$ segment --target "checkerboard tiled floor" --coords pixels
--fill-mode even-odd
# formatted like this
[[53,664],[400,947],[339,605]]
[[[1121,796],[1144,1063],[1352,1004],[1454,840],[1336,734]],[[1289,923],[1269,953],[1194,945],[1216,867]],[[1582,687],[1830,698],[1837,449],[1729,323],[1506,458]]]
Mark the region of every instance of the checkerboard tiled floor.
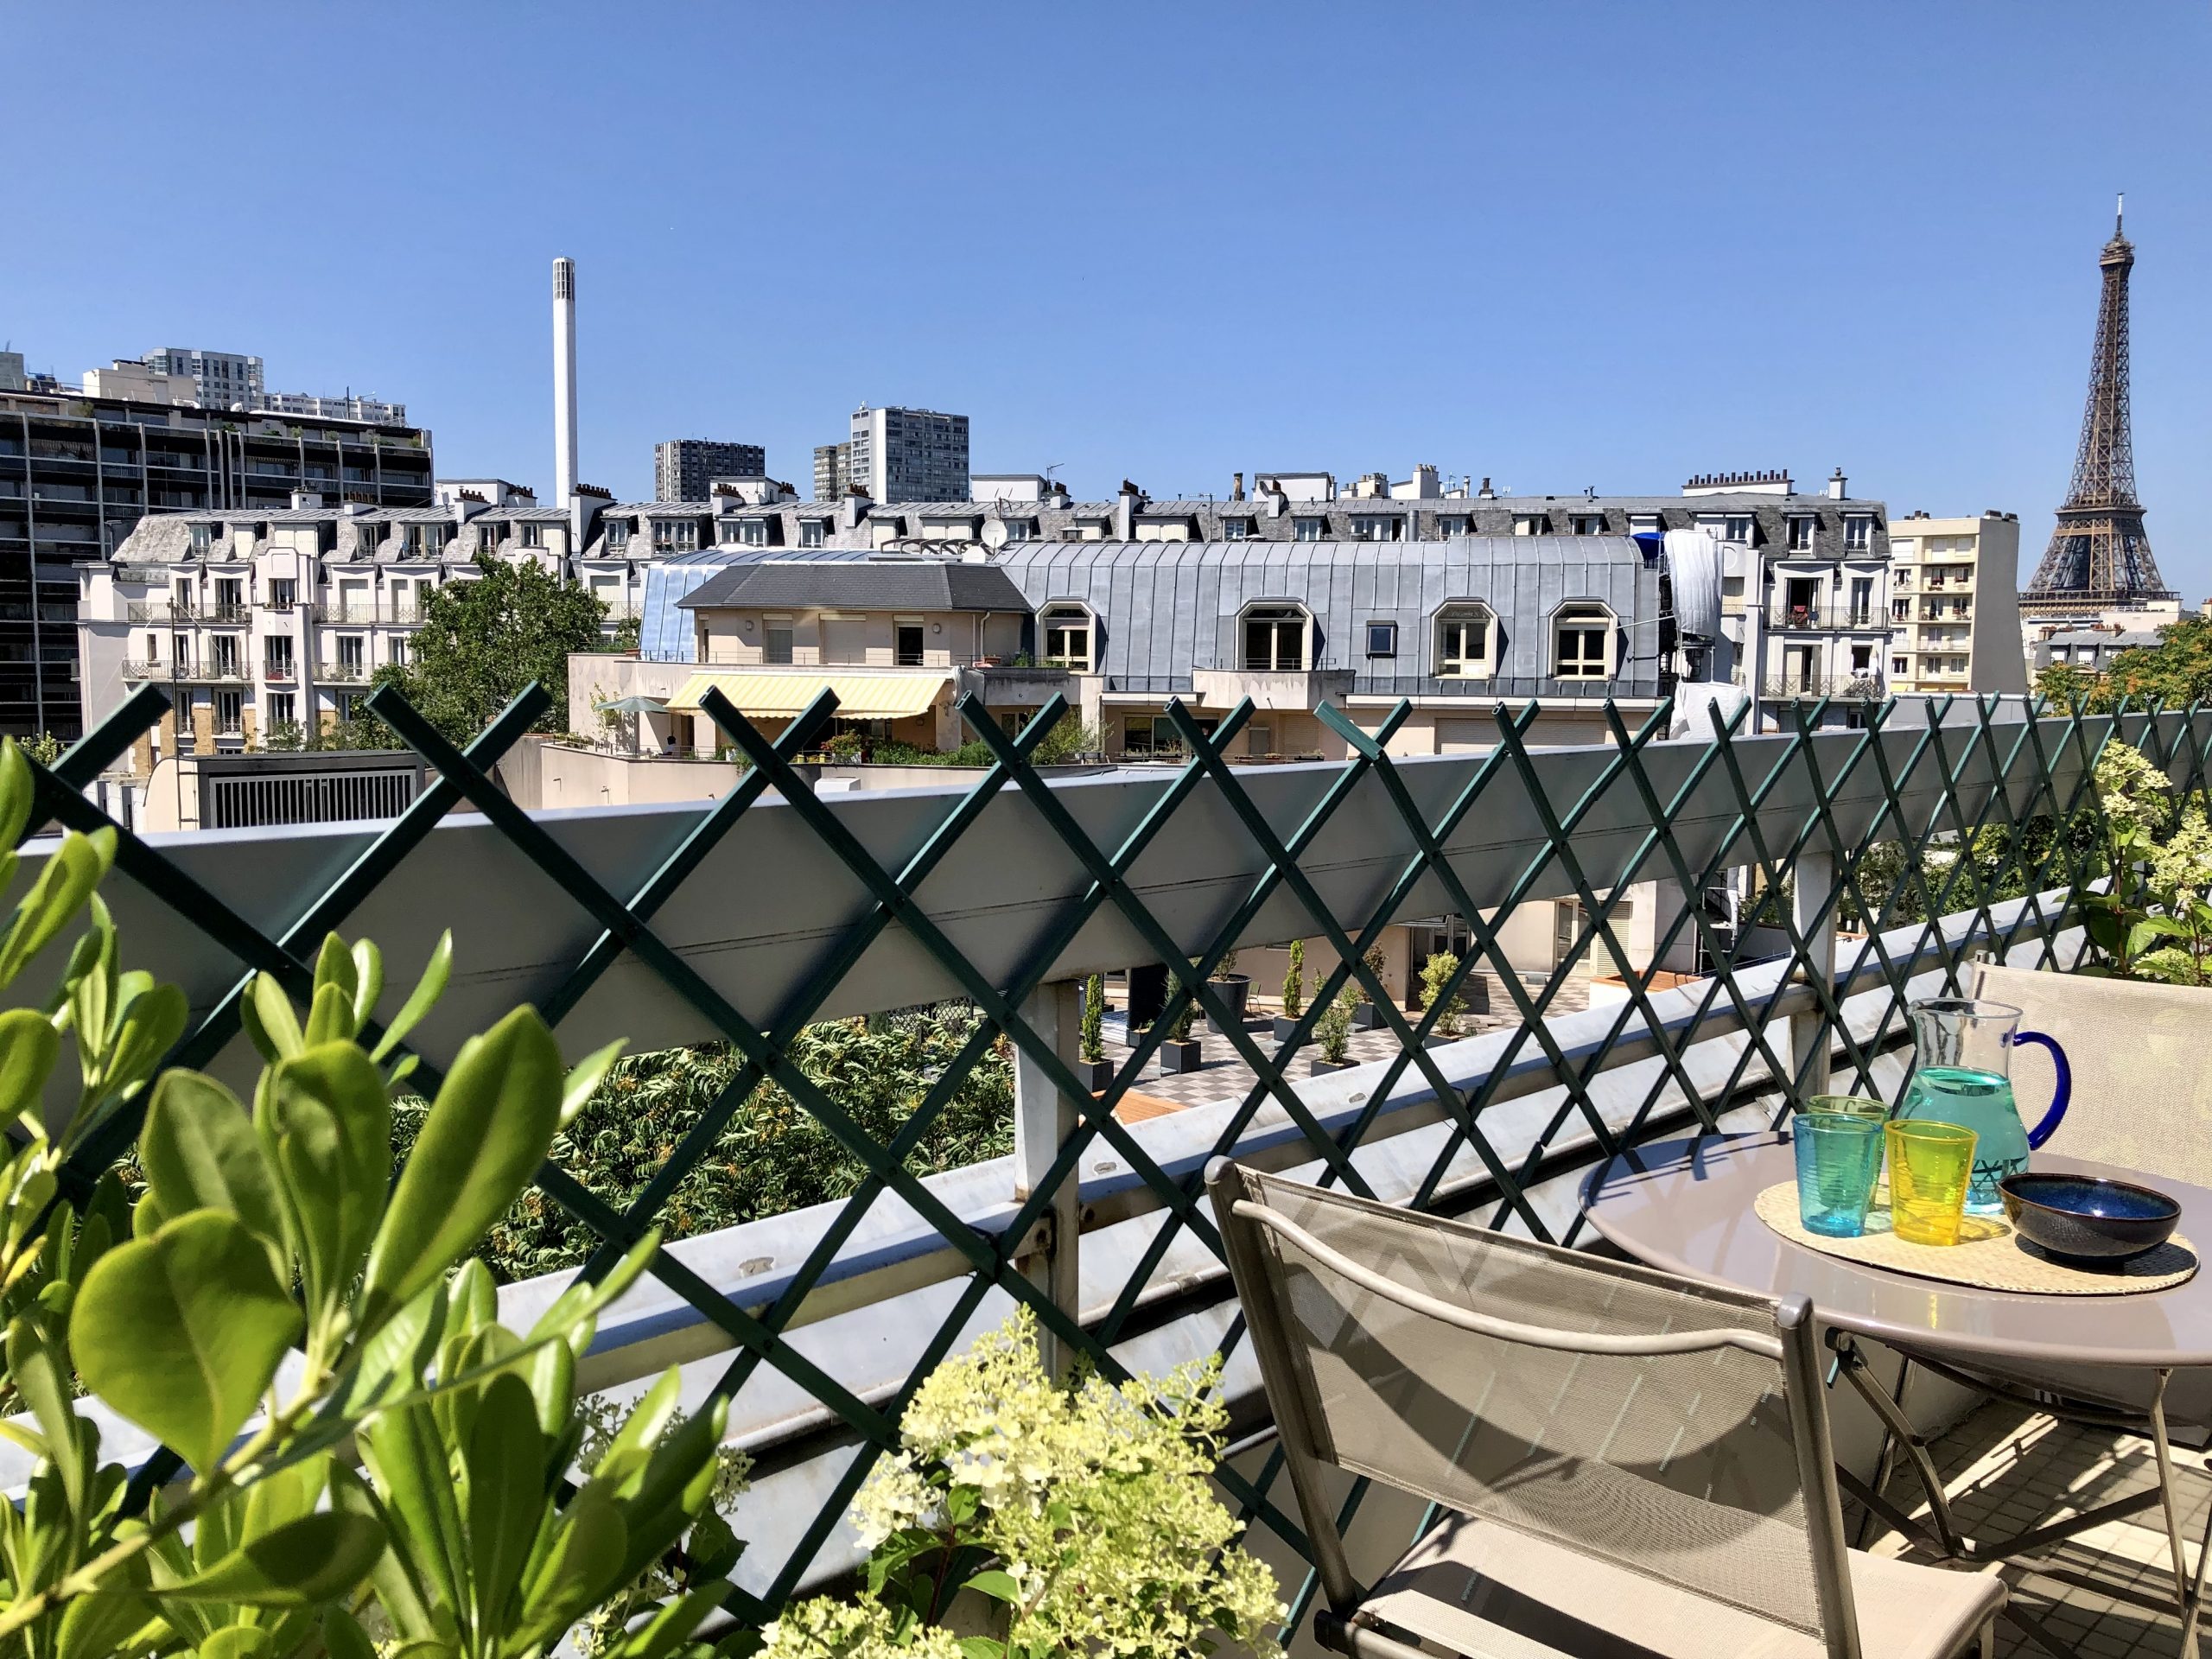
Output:
[[[2061,1423],[2008,1404],[1985,1405],[1937,1444],[1936,1459],[1965,1530],[2012,1533],[2156,1485],[2156,1463],[2150,1443]],[[2180,1652],[2166,1535],[2158,1510],[2153,1508],[2067,1539],[2027,1563],[2002,1567],[2015,1606],[2088,1659],[2171,1659]],[[2205,1455],[2177,1447],[2182,1528],[2192,1570],[2212,1496]],[[1999,1626],[1999,1654],[2040,1659],[2047,1651],[2010,1620]],[[1888,1496],[1902,1506],[1917,1486],[1909,1471],[1893,1477]],[[1910,1554],[1906,1540],[1893,1532],[1869,1543],[1878,1554]],[[1924,1517],[1923,1502],[1910,1511]]]

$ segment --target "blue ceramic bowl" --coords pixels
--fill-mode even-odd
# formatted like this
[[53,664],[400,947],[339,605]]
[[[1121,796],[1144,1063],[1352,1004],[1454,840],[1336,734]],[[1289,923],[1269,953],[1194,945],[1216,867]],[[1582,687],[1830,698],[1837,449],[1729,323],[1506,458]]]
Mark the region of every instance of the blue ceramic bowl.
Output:
[[2023,1172],[2003,1178],[1999,1185],[2007,1218],[2020,1235],[2053,1255],[2086,1263],[2113,1263],[2139,1255],[2165,1242],[2177,1224],[2181,1208],[2176,1200],[2151,1188],[2122,1181],[2062,1173]]

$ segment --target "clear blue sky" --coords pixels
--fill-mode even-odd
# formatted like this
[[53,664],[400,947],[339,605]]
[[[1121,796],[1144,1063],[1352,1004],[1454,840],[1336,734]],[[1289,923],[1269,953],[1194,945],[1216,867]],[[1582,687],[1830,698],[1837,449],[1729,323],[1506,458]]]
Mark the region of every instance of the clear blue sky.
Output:
[[1670,491],[1693,470],[1785,466],[1811,481],[1837,465],[1896,512],[2018,510],[2031,567],[2068,480],[2088,364],[2100,246],[2123,187],[2139,258],[2134,285],[2135,452],[2155,551],[2192,603],[2212,588],[2205,464],[2212,451],[2212,101],[2205,97],[2212,14],[2203,3],[1497,6],[1111,5],[61,5],[0,0],[16,114],[0,143],[12,230],[0,257],[0,336],[65,375],[164,343],[257,352],[283,389],[374,391],[434,429],[441,470],[551,484],[547,306],[551,257],[580,261],[583,476],[631,499],[648,493],[656,438],[707,435],[766,443],[772,472],[807,486],[810,454],[861,401],[919,404],[970,414],[976,470],[1043,470],[1096,494],[1129,476],[1155,493],[1225,492],[1232,468],[1408,469],[1423,460],[1522,491]]

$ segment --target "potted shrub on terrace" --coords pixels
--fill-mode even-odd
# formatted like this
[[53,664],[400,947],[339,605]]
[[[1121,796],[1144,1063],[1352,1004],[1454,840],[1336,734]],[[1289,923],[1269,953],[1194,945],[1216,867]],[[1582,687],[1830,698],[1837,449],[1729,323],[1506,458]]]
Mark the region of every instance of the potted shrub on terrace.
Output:
[[1091,1093],[1102,1093],[1112,1082],[1116,1069],[1103,1056],[1104,981],[1102,975],[1093,975],[1084,982],[1080,1029],[1080,1065],[1077,1075],[1085,1077]]
[[[1237,953],[1233,948],[1224,954],[1209,982],[1216,996],[1241,1026],[1246,1018],[1250,988],[1249,976],[1235,972]],[[1207,1021],[1214,1030],[1226,1033],[1218,1020],[1210,1014]]]
[[1304,1005],[1303,969],[1304,965],[1303,940],[1294,940],[1288,945],[1287,963],[1281,988],[1281,1014],[1273,1021],[1273,1034],[1278,1043],[1290,1041],[1294,1035]]
[[[1459,965],[1459,959],[1447,953],[1437,953],[1427,958],[1421,970],[1424,1010],[1435,1005]],[[1462,1034],[1459,1016],[1462,1005],[1456,993],[1447,999],[1432,1029],[1432,1040],[1453,1041]]]
[[919,1387],[900,1424],[900,1447],[880,1459],[855,1498],[851,1522],[869,1554],[863,1591],[849,1599],[825,1595],[791,1605],[766,1631],[728,1638],[716,1654],[805,1659],[1040,1659],[1042,1656],[1145,1655],[1149,1659],[1199,1659],[1232,1643],[1253,1659],[1282,1659],[1278,1632],[1287,1613],[1270,1569],[1236,1543],[1243,1529],[1209,1486],[1227,1435],[1217,1357],[1117,1386],[1092,1374],[1073,1386],[1054,1382],[1040,1363],[1033,1315],[1026,1308],[965,1354],[943,1363]]
[[1311,1075],[1322,1076],[1350,1068],[1348,1041],[1351,1026],[1353,999],[1349,991],[1339,991],[1317,1020],[1315,1032],[1321,1051],[1320,1057],[1311,1061]]
[[1200,1068],[1201,1044],[1192,1036],[1196,1011],[1195,1002],[1186,1001],[1175,1020],[1170,1039],[1160,1046],[1161,1069],[1166,1073],[1193,1072]]
[[[1382,1023],[1380,1014],[1372,999],[1372,993],[1364,981],[1356,980],[1357,1001],[1351,1015],[1352,1028],[1364,1030],[1379,1028]],[[1363,959],[1363,965],[1376,982],[1382,982],[1387,963],[1380,945],[1370,950]]]

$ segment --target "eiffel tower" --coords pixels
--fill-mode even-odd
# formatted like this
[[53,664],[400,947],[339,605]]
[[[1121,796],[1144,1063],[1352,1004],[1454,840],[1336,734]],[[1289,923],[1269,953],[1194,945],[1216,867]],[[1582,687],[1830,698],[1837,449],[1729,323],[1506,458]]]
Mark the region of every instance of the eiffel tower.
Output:
[[2145,532],[2133,474],[2129,397],[2129,278],[2134,262],[2134,247],[2123,234],[2124,195],[2114,233],[2100,255],[2102,287],[2083,424],[2068,499],[2060,508],[2051,542],[2019,605],[2024,615],[2063,614],[2177,598],[2160,578]]

